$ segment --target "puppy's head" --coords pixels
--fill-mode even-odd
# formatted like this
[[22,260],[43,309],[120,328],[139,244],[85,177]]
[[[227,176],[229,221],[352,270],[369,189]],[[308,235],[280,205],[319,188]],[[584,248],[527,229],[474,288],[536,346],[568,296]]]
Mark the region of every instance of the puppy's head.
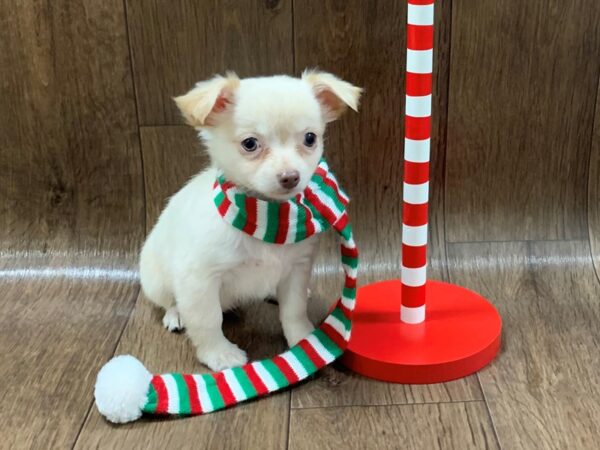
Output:
[[261,197],[278,200],[287,200],[305,189],[323,153],[323,137],[327,123],[337,119],[348,107],[357,111],[361,89],[354,86],[330,74],[316,71],[305,71],[301,78],[282,76],[240,79],[233,72],[198,83],[191,91],[175,100],[187,123],[199,130],[214,164],[224,171],[226,177],[237,185]]

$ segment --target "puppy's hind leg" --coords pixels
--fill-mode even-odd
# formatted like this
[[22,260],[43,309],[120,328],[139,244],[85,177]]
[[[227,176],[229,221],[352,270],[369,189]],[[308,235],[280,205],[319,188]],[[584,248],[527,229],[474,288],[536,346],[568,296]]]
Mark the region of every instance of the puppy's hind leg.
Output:
[[168,280],[156,256],[151,250],[144,248],[140,258],[140,278],[142,289],[146,298],[156,305],[165,309],[165,314],[162,322],[166,329],[170,331],[180,331],[183,327],[180,320],[179,313],[175,305],[175,300]]

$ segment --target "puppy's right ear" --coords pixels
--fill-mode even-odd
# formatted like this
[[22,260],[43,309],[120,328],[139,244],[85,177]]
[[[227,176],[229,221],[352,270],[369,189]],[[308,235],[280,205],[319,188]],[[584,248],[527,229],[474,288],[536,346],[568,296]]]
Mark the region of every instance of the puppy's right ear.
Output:
[[239,85],[240,81],[236,74],[232,72],[228,72],[225,77],[218,75],[208,80],[197,83],[195,87],[187,93],[174,99],[184,118],[188,124],[196,128],[211,126],[216,124],[220,116],[229,110],[233,104],[236,91]]

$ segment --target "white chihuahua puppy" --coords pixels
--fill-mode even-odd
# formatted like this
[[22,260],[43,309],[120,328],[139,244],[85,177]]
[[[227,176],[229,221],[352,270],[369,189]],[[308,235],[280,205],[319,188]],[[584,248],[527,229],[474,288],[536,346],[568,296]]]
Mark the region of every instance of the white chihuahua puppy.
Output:
[[198,175],[172,197],[143,246],[140,262],[141,284],[146,297],[166,310],[163,325],[171,331],[184,327],[196,348],[197,359],[215,371],[247,363],[246,353],[226,338],[222,331],[222,313],[234,306],[276,295],[279,303],[281,324],[288,344],[292,346],[312,331],[313,327],[307,316],[308,287],[316,245],[316,236],[295,244],[277,245],[263,242],[232,227],[219,214],[213,200],[213,186],[219,168],[227,179],[253,196],[267,200],[286,201],[305,189],[323,153],[323,137],[326,124],[338,118],[347,107],[357,110],[361,89],[327,73],[306,70],[300,78],[281,76],[241,79],[232,73],[198,83],[190,92],[175,99],[186,121],[197,130],[211,158],[211,167]]

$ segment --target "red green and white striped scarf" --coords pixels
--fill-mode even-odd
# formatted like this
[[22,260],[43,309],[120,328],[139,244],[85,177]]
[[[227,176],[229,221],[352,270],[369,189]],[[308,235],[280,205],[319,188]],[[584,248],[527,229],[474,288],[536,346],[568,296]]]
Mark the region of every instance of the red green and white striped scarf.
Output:
[[[342,355],[350,338],[352,313],[355,304],[358,255],[346,209],[349,199],[341,189],[325,161],[321,160],[308,186],[303,192],[287,202],[264,201],[247,195],[220,175],[214,185],[214,202],[223,219],[236,228],[256,238],[272,244],[288,244],[301,241],[332,227],[339,235],[341,243],[341,259],[345,277],[341,298],[335,308],[318,328],[290,349],[272,358],[209,374],[193,374],[171,373],[152,376],[145,403],[140,411],[147,414],[165,414],[192,415],[203,414],[229,407],[238,403],[274,392],[295,384],[307,378]],[[118,422],[127,421],[117,416],[113,420],[109,412],[104,414],[108,419]]]

